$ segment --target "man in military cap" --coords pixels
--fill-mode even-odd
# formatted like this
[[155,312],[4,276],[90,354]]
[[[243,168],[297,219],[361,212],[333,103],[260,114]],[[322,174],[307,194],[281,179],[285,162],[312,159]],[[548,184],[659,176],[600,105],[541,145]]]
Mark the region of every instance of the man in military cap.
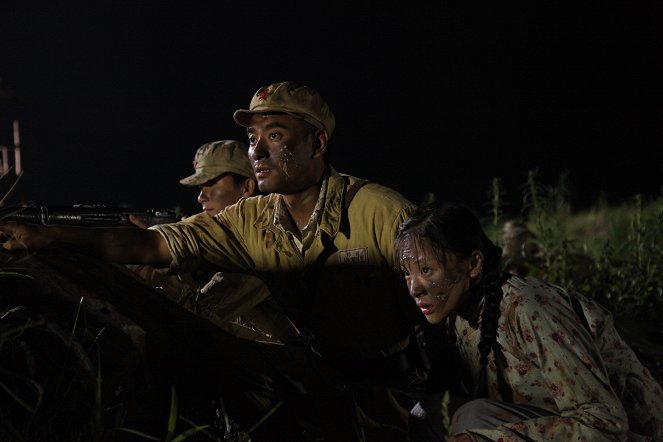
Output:
[[[274,300],[265,284],[255,276],[233,272],[218,272],[199,269],[191,273],[168,275],[162,270],[148,265],[140,265],[134,268],[138,274],[168,297],[202,317],[206,318],[234,336],[270,343],[292,342],[298,339],[297,333]],[[199,188],[198,200],[204,213],[212,217],[241,198],[253,196],[259,191],[248,157],[246,144],[235,140],[220,140],[203,144],[196,151],[193,162],[194,174],[179,180],[182,185]],[[138,219],[132,218],[134,223],[145,228]]]
[[306,345],[271,346],[248,340],[228,339],[216,348],[205,349],[195,374],[213,378],[234,419],[245,429],[252,426],[263,416],[279,410],[251,435],[254,440],[272,440],[277,431],[282,440],[407,440],[407,413],[416,401],[408,393],[420,378],[410,339],[425,320],[411,299],[395,262],[393,243],[400,225],[414,210],[414,205],[390,188],[338,173],[325,158],[336,120],[325,100],[312,88],[287,81],[259,88],[247,108],[235,111],[234,120],[246,128],[249,144],[249,156],[260,190],[267,195],[243,199],[212,217],[200,213],[177,223],[108,235],[103,228],[94,232],[63,226],[0,225],[7,238],[4,247],[9,250],[41,248],[53,243],[73,245],[112,261],[157,264],[174,273],[194,270],[204,264],[221,269],[251,273],[261,278],[305,339]]
[[212,217],[229,205],[236,203],[240,198],[254,196],[258,190],[252,167],[248,158],[246,145],[240,141],[232,140],[221,140],[207,143],[199,147],[195,154],[193,162],[194,174],[181,179],[180,183],[186,186],[199,188],[200,192],[197,199],[205,212]]

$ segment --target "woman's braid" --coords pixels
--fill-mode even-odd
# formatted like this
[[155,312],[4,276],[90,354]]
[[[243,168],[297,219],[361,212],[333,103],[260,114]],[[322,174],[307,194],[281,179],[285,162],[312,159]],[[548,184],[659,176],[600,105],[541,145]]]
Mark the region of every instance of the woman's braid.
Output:
[[484,306],[482,311],[480,328],[481,334],[479,345],[481,373],[478,386],[480,395],[485,397],[487,392],[486,367],[487,369],[488,356],[496,341],[497,335],[498,320],[501,314],[500,309],[500,304],[503,296],[502,285],[511,275],[500,271],[499,262],[501,255],[501,249],[488,241],[485,241],[483,249],[484,255],[484,274],[478,287],[479,294],[484,300]]
[[[473,254],[478,248],[483,254],[483,264],[480,278],[471,290],[473,299],[483,301],[483,308],[480,321],[481,333],[479,346],[481,370],[479,383],[475,386],[475,390],[485,395],[486,389],[486,371],[488,356],[496,343],[498,322],[501,313],[499,308],[502,298],[502,285],[511,275],[500,271],[500,261],[503,250],[490,241],[473,211],[464,205],[451,202],[443,204],[434,201],[430,201],[419,206],[415,212],[401,227],[395,243],[396,255],[400,261],[404,246],[411,242],[418,243],[422,248],[424,243],[428,243],[436,257],[443,266],[447,266],[447,255],[451,253],[462,259],[472,259]],[[448,316],[442,325],[435,333],[435,341],[442,345],[455,346],[456,336],[454,328],[455,324],[455,315]]]

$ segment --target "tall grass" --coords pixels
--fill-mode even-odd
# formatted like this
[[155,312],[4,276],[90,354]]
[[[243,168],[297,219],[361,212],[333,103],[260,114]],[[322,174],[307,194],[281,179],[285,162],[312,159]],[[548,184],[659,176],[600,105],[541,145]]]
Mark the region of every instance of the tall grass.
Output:
[[199,434],[207,438],[198,440],[219,440],[217,435],[205,432],[210,425],[197,425],[178,412],[176,397],[173,392],[169,418],[160,426],[150,426],[148,432],[135,430],[130,426],[143,419],[129,414],[148,403],[135,403],[141,399],[130,392],[136,380],[124,366],[120,375],[109,375],[109,370],[115,370],[117,366],[127,362],[126,355],[109,340],[97,339],[104,334],[104,328],[98,330],[80,310],[74,313],[69,331],[43,313],[36,313],[26,306],[6,305],[11,290],[8,278],[30,278],[19,271],[0,271],[0,284],[4,283],[0,311],[0,441],[23,442],[45,441],[66,442],[122,442],[142,439],[169,442],[180,442]]
[[[656,322],[663,320],[663,196],[647,202],[639,194],[620,205],[611,207],[599,200],[591,209],[574,213],[566,197],[566,176],[562,176],[556,186],[544,186],[537,170],[529,171],[526,184],[523,189],[520,220],[534,236],[521,249],[504,259],[521,267],[524,272],[543,277],[556,284],[576,289],[595,299],[611,310],[615,316],[637,317]],[[484,221],[487,230],[498,244],[502,243],[501,228],[507,220],[503,219],[504,194],[496,178],[491,184],[489,195],[491,206]],[[531,252],[534,244],[535,253]]]
[[[103,377],[101,369],[104,363],[97,338],[102,331],[92,331],[80,326],[77,315],[68,334],[41,316],[31,316],[29,311],[15,305],[8,308],[0,306],[0,440],[18,442],[41,440],[108,442],[122,440],[128,434],[148,440],[182,441],[195,435],[212,440],[240,441],[250,439],[247,433],[231,428],[226,417],[224,436],[209,434],[207,425],[198,425],[178,412],[175,391],[172,396],[170,411],[162,438],[127,427],[128,408],[121,393],[122,387]],[[557,284],[577,289],[601,302],[617,316],[629,316],[660,322],[663,318],[663,197],[648,202],[639,196],[612,208],[600,200],[589,210],[573,212],[566,196],[566,176],[562,175],[555,186],[544,185],[537,171],[530,171],[520,198],[519,222],[531,233],[503,262],[524,272],[543,277]],[[500,245],[503,241],[502,230],[508,220],[505,215],[510,204],[499,179],[495,178],[490,182],[486,215],[482,220],[489,235]],[[0,269],[0,284],[2,278],[23,278],[27,276],[10,269]],[[445,411],[449,400],[447,395],[441,405]]]

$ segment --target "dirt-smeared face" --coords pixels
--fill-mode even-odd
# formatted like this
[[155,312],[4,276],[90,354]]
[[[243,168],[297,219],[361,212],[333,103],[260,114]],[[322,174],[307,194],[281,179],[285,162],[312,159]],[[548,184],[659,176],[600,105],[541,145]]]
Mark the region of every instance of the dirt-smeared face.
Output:
[[404,239],[399,258],[401,268],[404,274],[410,294],[414,299],[417,305],[430,323],[436,324],[444,320],[447,316],[458,308],[469,289],[470,279],[463,269],[466,263],[450,252],[445,255],[445,263],[441,262],[426,240],[414,240],[410,237]]
[[319,177],[313,175],[316,170],[311,165],[315,152],[313,130],[308,124],[289,115],[281,114],[254,114],[250,120],[250,125],[247,129],[249,141],[249,156],[260,190],[267,193],[275,192],[283,194],[297,193],[310,186],[311,180],[316,181]]
[[236,203],[243,194],[242,186],[236,184],[232,174],[224,174],[199,186],[200,192],[197,201],[201,204],[202,208],[208,215],[213,216],[217,214],[222,210],[229,205]]

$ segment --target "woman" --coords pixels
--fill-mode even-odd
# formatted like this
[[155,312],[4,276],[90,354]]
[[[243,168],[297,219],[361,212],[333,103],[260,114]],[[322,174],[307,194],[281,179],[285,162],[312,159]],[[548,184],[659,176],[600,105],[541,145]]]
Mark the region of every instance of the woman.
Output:
[[[456,204],[438,205],[434,203],[422,206],[403,224],[396,241],[396,252],[411,295],[432,326],[429,331],[439,344],[446,344],[455,352],[456,361],[446,356],[437,362],[438,368],[456,367],[460,381],[451,393],[465,392],[469,399],[456,409],[452,406],[448,413],[452,418],[449,427],[445,429],[442,394],[431,394],[413,409],[411,415],[411,431],[413,440],[445,440],[453,441],[500,440],[582,441],[617,440],[663,440],[663,393],[660,386],[617,333],[609,313],[591,300],[535,278],[517,276],[501,272],[499,262],[502,251],[487,238],[476,216],[466,207]],[[450,389],[447,385],[437,393]]]

